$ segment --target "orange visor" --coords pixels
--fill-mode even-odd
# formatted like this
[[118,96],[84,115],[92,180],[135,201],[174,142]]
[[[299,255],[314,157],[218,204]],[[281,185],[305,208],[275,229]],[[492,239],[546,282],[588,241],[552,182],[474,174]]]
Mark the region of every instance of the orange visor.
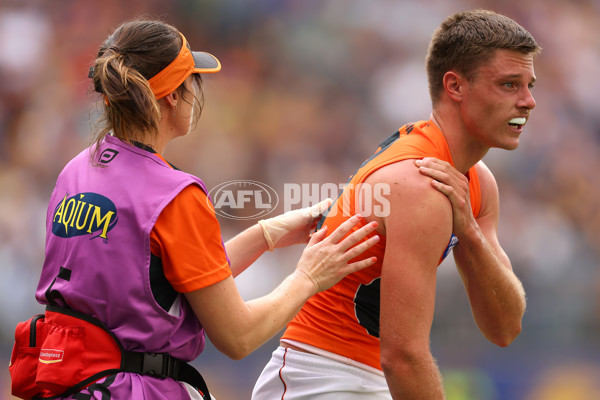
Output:
[[193,73],[211,73],[221,71],[221,65],[218,59],[209,53],[203,52],[192,52],[183,34],[181,34],[183,42],[181,50],[177,57],[165,68],[149,80],[150,86],[157,100],[167,95],[175,90],[184,82],[187,77]]

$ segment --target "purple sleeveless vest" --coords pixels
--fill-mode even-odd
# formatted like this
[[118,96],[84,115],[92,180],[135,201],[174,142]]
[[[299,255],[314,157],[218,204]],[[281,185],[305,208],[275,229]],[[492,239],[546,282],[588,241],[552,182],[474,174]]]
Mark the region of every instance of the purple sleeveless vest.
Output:
[[[194,176],[168,167],[162,160],[148,152],[129,145],[112,136],[106,136],[95,156],[96,166],[90,163],[90,149],[85,150],[67,164],[58,179],[48,206],[45,259],[35,298],[42,304],[48,304],[47,294],[57,290],[69,307],[92,316],[104,322],[128,351],[166,353],[185,361],[191,361],[201,353],[205,346],[204,330],[186,300],[182,295],[178,317],[167,313],[155,300],[150,287],[149,267],[151,256],[149,235],[161,211],[182,189],[191,184],[197,184],[207,193],[204,183]],[[162,394],[178,392],[180,385],[171,379],[163,380],[145,376],[144,379],[135,379],[135,385],[148,380],[153,387],[139,388],[142,392]]]

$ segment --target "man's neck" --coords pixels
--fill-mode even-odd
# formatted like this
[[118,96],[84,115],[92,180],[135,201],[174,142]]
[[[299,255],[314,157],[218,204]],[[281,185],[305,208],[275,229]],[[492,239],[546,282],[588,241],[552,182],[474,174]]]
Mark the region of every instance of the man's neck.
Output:
[[465,128],[457,118],[453,118],[451,114],[438,110],[434,110],[431,115],[431,119],[441,131],[447,142],[455,168],[462,173],[466,174],[470,168],[483,158],[489,150],[489,147],[485,147],[473,140],[470,140]]

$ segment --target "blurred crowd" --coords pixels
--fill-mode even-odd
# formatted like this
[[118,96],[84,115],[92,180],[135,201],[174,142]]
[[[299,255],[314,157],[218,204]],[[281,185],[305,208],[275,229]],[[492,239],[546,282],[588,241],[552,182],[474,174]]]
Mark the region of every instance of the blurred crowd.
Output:
[[[203,178],[209,188],[234,179],[261,181],[281,193],[286,183],[342,183],[382,141],[404,123],[429,118],[430,108],[424,65],[428,41],[433,31],[448,14],[471,8],[489,8],[512,17],[532,33],[544,50],[535,63],[537,104],[516,152],[493,150],[484,159],[499,181],[501,206],[500,239],[528,293],[528,307],[521,336],[510,349],[495,349],[482,339],[472,319],[462,284],[451,261],[440,266],[436,315],[432,335],[432,347],[446,378],[449,399],[492,399],[569,400],[600,398],[600,181],[600,0],[369,0],[172,0],[86,1],[0,0],[0,273],[0,360],[9,360],[15,323],[41,310],[33,297],[43,259],[46,205],[57,176],[64,164],[89,144],[101,107],[86,75],[100,43],[120,22],[140,16],[164,19],[182,31],[195,50],[209,51],[222,61],[222,72],[204,76],[205,105],[201,120],[189,136],[175,140],[166,151],[166,158],[182,169]],[[218,399],[248,399],[252,384],[277,342],[271,342],[245,361],[231,362],[210,349],[195,363],[217,386]],[[237,281],[243,295],[251,297],[269,289],[294,267],[299,248],[268,255]],[[222,219],[222,230],[227,239],[253,222]],[[8,376],[0,373],[0,398],[8,398]]]

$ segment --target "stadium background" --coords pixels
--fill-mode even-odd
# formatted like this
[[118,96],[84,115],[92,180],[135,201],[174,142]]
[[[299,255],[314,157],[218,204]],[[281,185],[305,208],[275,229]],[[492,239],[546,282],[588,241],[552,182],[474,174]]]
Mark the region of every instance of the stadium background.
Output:
[[[492,151],[484,158],[498,179],[501,197],[500,237],[529,296],[522,335],[507,349],[498,349],[484,340],[474,324],[460,280],[450,261],[440,267],[436,313],[431,348],[438,359],[450,400],[575,400],[600,398],[600,187],[597,176],[600,169],[600,0],[454,0],[323,0],[199,0],[59,1],[0,0],[0,275],[0,362],[8,366],[15,323],[40,310],[33,296],[43,258],[45,208],[56,177],[66,162],[90,142],[89,126],[97,116],[97,97],[91,93],[86,73],[101,41],[121,22],[142,14],[160,17],[183,31],[195,49],[209,51],[222,60],[223,72],[207,77],[205,86],[206,108],[195,132],[172,143],[165,154],[175,165],[204,179],[209,188],[233,179],[252,179],[269,185],[280,193],[285,183],[341,183],[378,143],[407,121],[427,118],[430,108],[423,65],[430,34],[446,15],[469,8],[489,8],[509,15],[530,30],[544,49],[535,65],[538,82],[534,91],[537,104],[517,152]],[[231,361],[210,347],[194,364],[203,372],[217,399],[248,399],[254,382],[278,342],[274,339],[243,361]],[[239,276],[238,283],[243,296],[249,298],[265,293],[292,270],[301,246],[267,255],[253,269]],[[252,222],[222,220],[224,236],[229,238]],[[11,399],[8,371],[0,372],[0,398]]]

